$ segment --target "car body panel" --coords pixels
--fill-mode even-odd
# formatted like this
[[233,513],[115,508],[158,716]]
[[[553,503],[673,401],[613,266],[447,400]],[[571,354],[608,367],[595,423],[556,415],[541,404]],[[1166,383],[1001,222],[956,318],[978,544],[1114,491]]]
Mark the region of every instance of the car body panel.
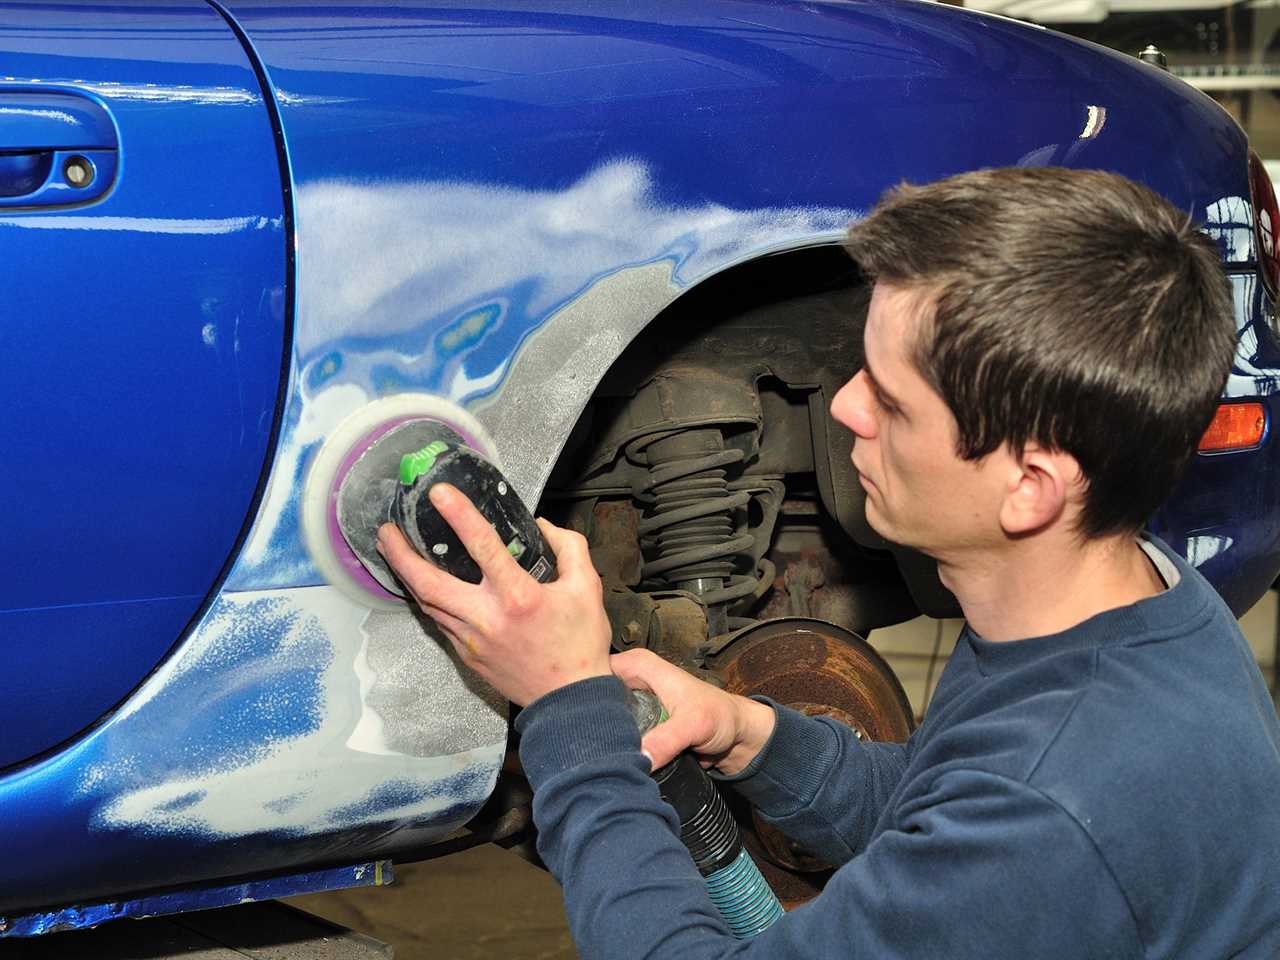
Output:
[[[1113,169],[1141,179],[1205,222],[1233,264],[1251,261],[1253,244],[1243,134],[1213,102],[1152,67],[1035,29],[928,3],[634,3],[618,9],[584,3],[329,5],[245,2],[227,5],[271,88],[290,174],[296,229],[296,307],[288,390],[269,483],[247,539],[217,597],[172,656],[109,719],[65,751],[0,780],[0,811],[23,824],[0,882],[3,909],[42,906],[235,876],[396,855],[450,832],[474,813],[492,789],[506,745],[505,706],[462,669],[406,608],[384,611],[326,582],[303,529],[308,478],[326,441],[373,403],[425,394],[474,414],[524,499],[535,502],[577,417],[616,356],[667,306],[708,278],[758,257],[837,241],[845,226],[898,180],[927,181],[979,166],[1050,163]],[[1242,297],[1242,326],[1260,321],[1262,302]],[[1212,570],[1233,577],[1233,545]]]
[[[65,153],[105,147],[119,158],[118,173],[106,194],[88,205],[72,189],[57,203],[0,209],[0,298],[6,313],[0,336],[0,409],[5,410],[5,468],[0,471],[0,540],[7,563],[0,585],[0,631],[7,654],[0,689],[0,769],[52,747],[100,719],[158,665],[206,601],[243,533],[270,448],[285,347],[285,236],[275,144],[250,62],[226,23],[204,4],[155,10],[120,4],[84,9],[34,8],[6,11],[0,31],[4,65],[0,104],[33,105],[29,115],[62,118],[67,132],[0,125],[0,150],[49,147]],[[94,26],[70,31],[81,13],[92,13]],[[79,119],[67,104],[83,104],[87,120]]]
[[[10,867],[0,873],[0,902],[7,911],[103,898],[107,893],[167,888],[217,878],[291,870],[303,864],[356,862],[355,849],[394,851],[437,839],[469,819],[491,791],[506,744],[505,703],[460,681],[458,668],[445,656],[415,655],[423,635],[397,616],[359,609],[331,586],[295,590],[232,593],[218,599],[178,651],[116,712],[94,731],[53,758],[0,780],[0,810],[22,829],[5,837]],[[485,696],[489,705],[479,720],[469,719]],[[430,705],[430,711],[403,709],[403,703]]]

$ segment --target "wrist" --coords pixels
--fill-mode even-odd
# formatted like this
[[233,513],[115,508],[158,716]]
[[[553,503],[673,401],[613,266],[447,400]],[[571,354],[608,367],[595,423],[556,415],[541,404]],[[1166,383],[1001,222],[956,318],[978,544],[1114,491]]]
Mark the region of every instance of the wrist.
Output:
[[741,697],[735,697],[734,703],[737,714],[737,726],[738,734],[735,744],[716,765],[716,769],[722,776],[735,776],[748,766],[768,743],[776,726],[776,714],[773,708],[767,704]]
[[525,696],[523,703],[511,696],[512,702],[525,706],[572,685],[601,677],[614,677],[607,660],[603,665],[578,664],[569,669],[557,668],[545,676],[541,677],[536,685],[532,685],[520,692]]
[[629,708],[627,690],[615,676],[593,677],[558,688],[533,701],[516,716],[513,726],[521,736],[520,755],[525,774],[536,790],[551,778],[569,768],[607,756],[622,754],[631,755],[637,764],[645,763],[640,757],[640,737]]

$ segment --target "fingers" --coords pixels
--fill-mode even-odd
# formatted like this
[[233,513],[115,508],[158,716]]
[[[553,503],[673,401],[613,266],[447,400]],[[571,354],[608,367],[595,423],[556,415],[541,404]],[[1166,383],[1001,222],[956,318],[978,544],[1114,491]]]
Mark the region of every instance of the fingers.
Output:
[[452,485],[437,482],[428,492],[430,502],[451,527],[484,576],[502,593],[531,578],[517,563],[501,540],[492,524],[476,509],[469,499]]
[[399,566],[408,555],[414,552],[401,532],[394,524],[387,522],[380,526],[377,533],[377,549],[393,567]]
[[592,563],[587,539],[578,532],[556,526],[544,518],[537,518],[537,524],[548,544],[555,554],[560,579],[580,580],[585,578],[598,585],[599,576]]
[[[452,576],[420,556],[392,524],[379,529],[379,549],[427,616],[433,619],[465,664],[514,703],[524,704],[576,680],[608,674],[609,622],[600,598],[600,580],[591,569],[584,542],[575,544],[578,535],[550,528],[550,537],[568,557],[581,556],[583,577],[541,585],[518,565],[493,527],[458,489],[439,483],[427,491],[432,506],[449,525],[482,572],[482,583],[471,584]],[[586,572],[596,581],[591,591]]]
[[467,623],[438,607],[420,603],[419,608],[430,618],[447,634],[453,639],[464,635],[468,629]]
[[450,593],[452,582],[462,583],[421,557],[394,524],[386,523],[379,528],[377,548],[392,568],[421,604],[435,605]]
[[479,653],[476,643],[466,633],[459,635],[447,630],[443,631],[464,663],[475,668],[474,660]]
[[696,738],[686,724],[680,722],[679,717],[675,717],[656,726],[643,737],[641,745],[643,751],[650,755],[652,763],[652,769],[656,770],[670,762],[685,750],[696,746]]
[[638,649],[612,655],[610,661],[613,672],[629,687],[638,687],[655,692],[667,682],[678,680],[687,676],[684,672],[655,653],[646,649]]
[[465,622],[442,605],[452,596],[457,603],[457,589],[473,589],[471,585],[457,579],[421,558],[394,524],[388,523],[379,528],[377,548],[410,591],[419,608],[454,639],[466,626]]
[[725,696],[715,688],[694,677],[649,650],[632,650],[610,657],[611,670],[627,687],[648,689],[659,696],[671,717],[655,727],[642,738],[642,749],[650,754],[655,769],[667,763],[687,748],[716,758],[732,744],[733,731],[722,723],[713,698]]

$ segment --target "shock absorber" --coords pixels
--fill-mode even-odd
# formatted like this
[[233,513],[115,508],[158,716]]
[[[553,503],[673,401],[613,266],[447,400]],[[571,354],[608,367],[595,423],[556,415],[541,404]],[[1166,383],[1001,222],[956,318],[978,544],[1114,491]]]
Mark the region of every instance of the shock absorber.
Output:
[[745,508],[750,498],[746,491],[729,491],[726,469],[743,461],[743,451],[725,446],[722,431],[713,427],[689,429],[634,441],[628,448],[628,457],[648,463],[648,473],[633,490],[633,495],[645,508],[637,527],[645,562],[641,570],[644,581],[661,583],[699,595],[708,608],[709,631],[713,636],[727,631],[727,604],[755,591],[756,577],[734,574],[742,556],[749,558],[754,539],[750,533],[739,532],[734,513]]
[[[743,845],[736,824],[716,786],[700,765],[691,751],[687,751],[652,773],[663,799],[675,809],[679,820],[681,841],[689,851],[706,885],[710,898],[736,938],[745,939],[755,936],[774,923],[783,913],[781,904]],[[642,735],[666,718],[666,712],[658,698],[649,691],[632,689],[630,707]]]

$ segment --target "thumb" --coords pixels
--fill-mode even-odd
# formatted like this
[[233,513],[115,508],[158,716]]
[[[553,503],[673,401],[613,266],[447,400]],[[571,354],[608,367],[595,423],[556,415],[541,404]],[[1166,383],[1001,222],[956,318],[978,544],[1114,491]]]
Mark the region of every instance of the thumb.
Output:
[[658,725],[643,736],[641,745],[642,749],[651,759],[653,770],[657,770],[670,762],[693,744],[694,737],[686,725],[680,723],[675,717]]

